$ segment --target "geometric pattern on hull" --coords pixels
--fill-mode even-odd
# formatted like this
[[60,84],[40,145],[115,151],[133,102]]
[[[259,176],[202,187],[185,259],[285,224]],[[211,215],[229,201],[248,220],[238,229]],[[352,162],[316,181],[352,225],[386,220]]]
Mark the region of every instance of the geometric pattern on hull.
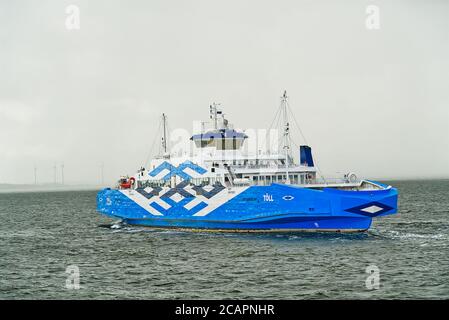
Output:
[[374,217],[382,214],[394,208],[392,207],[387,205],[379,202],[373,201],[374,202],[369,202],[362,205],[361,205],[347,209],[345,211],[369,217]]
[[195,164],[190,161],[186,161],[181,164],[177,167],[166,161],[165,161],[149,173],[150,177],[155,177],[163,171],[167,169],[168,173],[160,179],[165,181],[170,180],[170,178],[174,176],[178,176],[185,180],[190,180],[192,177],[187,173],[184,170],[188,168],[192,170],[201,175],[207,172],[207,170]]
[[[189,180],[184,180],[174,187],[169,189],[161,195],[163,188],[159,187],[152,188],[149,192],[143,188],[136,189],[137,192],[149,200],[150,200],[149,205],[161,215],[166,215],[175,214],[184,216],[187,215],[194,215],[209,205],[203,201],[198,201],[198,196],[202,196],[208,200],[212,198],[225,189],[225,187],[219,183],[215,183],[211,188],[207,189],[201,186],[191,186]],[[197,195],[192,194],[192,189]],[[195,200],[197,202],[192,205]]]

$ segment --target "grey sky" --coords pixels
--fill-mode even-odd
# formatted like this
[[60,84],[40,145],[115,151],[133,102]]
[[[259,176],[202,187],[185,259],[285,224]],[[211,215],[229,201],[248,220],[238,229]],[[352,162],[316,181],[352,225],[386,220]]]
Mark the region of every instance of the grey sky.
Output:
[[[64,162],[66,183],[97,183],[99,175],[99,164],[104,161],[106,182],[112,182],[121,174],[134,172],[146,158],[162,111],[168,114],[171,127],[191,129],[192,120],[207,119],[209,103],[221,102],[231,121],[241,128],[263,128],[269,125],[279,104],[279,98],[285,88],[289,92],[290,102],[322,171],[327,175],[351,170],[367,178],[449,177],[449,2],[444,0],[381,1],[377,0],[315,1],[234,1],[191,0],[187,1],[79,1],[14,1],[0,0],[0,183],[33,183],[33,165],[38,166],[39,182],[52,182],[53,164]],[[71,4],[80,7],[80,30],[66,30],[66,7]],[[365,25],[367,5],[377,5],[380,10],[380,30],[368,30]]]

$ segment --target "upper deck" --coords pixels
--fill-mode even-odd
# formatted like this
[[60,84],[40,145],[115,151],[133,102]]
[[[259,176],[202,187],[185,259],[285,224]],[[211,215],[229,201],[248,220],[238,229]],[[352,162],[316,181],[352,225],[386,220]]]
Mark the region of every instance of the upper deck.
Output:
[[191,154],[177,155],[171,154],[167,149],[167,141],[165,127],[166,118],[163,114],[164,127],[163,140],[163,155],[152,159],[147,169],[141,168],[133,177],[136,182],[135,187],[158,186],[169,186],[174,187],[185,181],[192,184],[205,186],[219,183],[226,187],[259,185],[284,184],[300,186],[311,188],[359,188],[362,183],[354,174],[348,174],[341,179],[317,179],[317,172],[310,147],[306,145],[301,145],[298,151],[299,155],[299,163],[297,163],[291,153],[289,133],[290,128],[287,119],[287,96],[284,92],[277,122],[281,123],[281,117],[285,122],[282,132],[278,140],[284,142],[280,151],[268,152],[257,151],[252,153],[248,152],[244,143],[251,138],[243,131],[235,130],[217,104],[210,105],[210,122],[202,122],[201,131],[193,134],[190,139],[192,143]]

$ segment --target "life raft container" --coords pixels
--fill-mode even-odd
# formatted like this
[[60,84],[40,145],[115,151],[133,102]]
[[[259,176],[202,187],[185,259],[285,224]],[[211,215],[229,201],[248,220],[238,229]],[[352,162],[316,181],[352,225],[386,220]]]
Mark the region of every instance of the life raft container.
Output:
[[120,183],[120,188],[125,189],[129,189],[133,186],[135,182],[135,178],[133,177],[130,178],[125,180]]

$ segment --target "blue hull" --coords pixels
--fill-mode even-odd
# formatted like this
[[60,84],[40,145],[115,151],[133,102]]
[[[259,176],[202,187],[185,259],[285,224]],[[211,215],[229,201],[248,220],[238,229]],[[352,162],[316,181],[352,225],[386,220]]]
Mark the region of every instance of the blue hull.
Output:
[[239,223],[204,221],[200,222],[189,220],[159,220],[133,219],[126,219],[125,222],[131,225],[135,225],[164,228],[189,229],[196,229],[205,231],[209,230],[216,231],[239,232],[307,232],[312,231],[323,232],[327,231],[342,232],[359,232],[367,230],[370,227],[372,220],[371,218],[313,218],[309,219],[297,217],[285,217],[271,220],[267,222]]
[[242,192],[218,205],[213,206],[213,210],[203,213],[212,204],[200,201],[194,206],[189,206],[190,202],[198,199],[183,192],[184,198],[176,203],[169,197],[161,196],[158,200],[163,201],[165,208],[156,203],[152,203],[149,211],[143,203],[133,199],[137,197],[150,201],[152,196],[142,190],[126,191],[106,189],[99,192],[97,198],[97,211],[114,219],[118,218],[129,224],[153,227],[252,232],[332,231],[351,232],[366,231],[370,226],[373,218],[396,213],[398,193],[395,188],[385,186],[385,189],[364,191],[346,191],[329,188],[317,189],[310,189],[289,185],[273,184],[269,186],[256,186],[248,187]]

